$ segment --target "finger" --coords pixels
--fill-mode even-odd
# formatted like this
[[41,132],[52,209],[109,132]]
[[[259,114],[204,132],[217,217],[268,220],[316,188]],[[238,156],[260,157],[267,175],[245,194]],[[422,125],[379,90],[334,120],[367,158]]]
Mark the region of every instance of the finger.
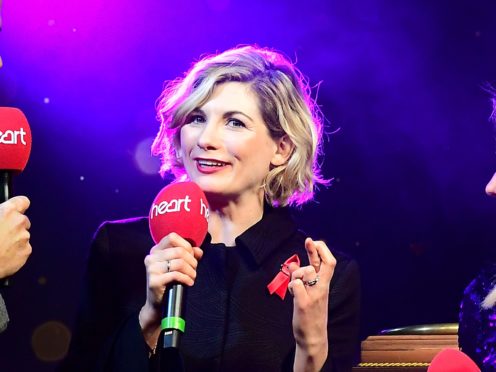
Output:
[[173,247],[181,247],[193,254],[193,250],[191,244],[186,240],[174,232],[167,235],[163,238],[162,237],[161,241],[154,246],[151,251],[157,250],[161,250]]
[[321,264],[321,258],[317,249],[316,244],[311,238],[307,238],[305,241],[305,249],[306,249],[310,265],[314,267],[317,273],[318,272],[319,272]]
[[22,261],[22,263],[21,267],[23,266],[31,254],[32,252],[32,247],[28,241],[26,244],[23,244],[18,252],[18,259],[19,257]]
[[178,271],[174,271],[174,272],[165,273],[157,276],[155,280],[163,285],[167,286],[171,283],[179,283],[184,285],[191,286],[194,284],[194,279],[187,275]]
[[166,272],[178,272],[182,273],[186,275],[194,280],[196,277],[196,269],[183,260],[181,259],[174,259],[164,262],[162,266]]
[[21,245],[25,246],[24,245],[28,244],[30,239],[30,235],[29,231],[25,230],[19,234],[18,237],[18,241]]
[[[165,262],[156,262],[149,266],[148,269],[150,280],[156,280],[157,277],[163,277],[163,275],[168,274],[177,273],[187,277],[194,281],[197,275],[195,270],[189,266],[178,260],[172,260]],[[167,269],[170,268],[170,271]]]
[[[193,254],[193,252],[192,245],[185,239],[181,237],[181,236],[174,232],[171,232],[166,238],[166,247],[181,247],[191,254]],[[160,245],[162,244],[162,240],[159,244]]]
[[203,250],[201,248],[197,247],[193,247],[194,255],[195,259],[198,261],[202,258],[203,254]]
[[[164,261],[169,259],[182,258],[186,259],[190,262],[192,266],[196,267],[198,262],[203,256],[203,250],[198,247],[193,247],[191,253],[188,249],[181,247],[176,247],[163,249],[158,245],[151,248],[150,254],[154,256],[158,260]],[[191,260],[192,257],[195,260]]]
[[287,266],[288,270],[290,275],[291,276],[293,272],[299,269],[300,269],[300,267],[297,263],[293,262],[292,262],[288,265]]
[[29,208],[30,204],[30,200],[27,197],[23,196],[15,196],[7,201],[6,203],[12,203],[15,209],[16,210],[21,213],[25,213],[25,211]]
[[306,266],[299,268],[291,273],[291,280],[301,279],[304,283],[305,282],[309,280],[314,280],[317,275],[314,267],[312,266]]
[[164,262],[174,260],[183,260],[192,267],[196,269],[198,264],[198,260],[191,254],[182,247],[177,247],[173,248],[169,248],[161,250],[156,250],[150,253],[150,257],[149,262],[150,264],[156,262]]
[[304,284],[302,280],[298,278],[299,279],[292,280],[288,285],[288,289],[293,296],[294,296],[295,302],[295,303],[299,303],[301,304],[302,302],[307,300],[308,296],[308,294],[305,288]]
[[23,219],[22,217],[22,226],[27,230],[29,230],[31,226],[31,223],[28,217],[24,215],[22,215]]
[[31,225],[29,218],[25,215],[13,209],[10,209],[13,211],[13,215],[10,216],[12,226],[19,231],[21,230],[25,230],[26,231],[30,229]]
[[31,255],[32,251],[32,247],[30,243],[29,242],[25,245],[24,254],[26,254],[26,260],[27,258],[27,257]]
[[175,271],[177,272],[172,272],[153,275],[148,278],[148,287],[151,289],[158,289],[163,293],[163,289],[171,284],[175,284],[179,283],[185,285],[190,286],[194,284],[194,280],[186,275],[182,273]]
[[174,232],[171,232],[168,236],[170,241],[173,245],[174,246],[180,246],[190,250],[192,249],[192,247],[191,243],[182,237],[178,234]]
[[334,269],[336,265],[336,260],[328,248],[326,244],[322,241],[314,241],[315,247],[321,259],[321,267],[319,273],[322,278],[330,281],[334,272]]

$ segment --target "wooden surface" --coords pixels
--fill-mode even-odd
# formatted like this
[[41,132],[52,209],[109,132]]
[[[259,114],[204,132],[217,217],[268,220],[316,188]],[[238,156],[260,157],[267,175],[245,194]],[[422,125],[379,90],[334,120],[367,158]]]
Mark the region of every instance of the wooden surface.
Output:
[[382,371],[387,372],[426,372],[428,367],[393,367],[379,366],[377,367],[353,367],[353,372],[378,372]]
[[361,363],[412,363],[417,362],[430,363],[434,356],[442,350],[446,348],[458,349],[458,340],[457,335],[390,335],[386,336],[371,336],[362,342],[361,353]]

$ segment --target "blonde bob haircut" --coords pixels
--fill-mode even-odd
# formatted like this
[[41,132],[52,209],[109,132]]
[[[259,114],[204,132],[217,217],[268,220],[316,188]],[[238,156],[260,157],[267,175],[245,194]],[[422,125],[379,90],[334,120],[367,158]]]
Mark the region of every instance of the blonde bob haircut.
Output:
[[225,82],[242,82],[248,84],[258,98],[259,108],[272,139],[279,139],[286,135],[295,146],[287,162],[270,170],[264,183],[265,200],[273,206],[300,205],[313,198],[315,185],[329,183],[320,175],[319,159],[323,127],[323,120],[320,110],[310,95],[310,87],[301,73],[288,59],[278,52],[254,46],[244,46],[228,50],[220,54],[209,56],[195,63],[185,76],[167,83],[157,103],[157,117],[161,124],[160,129],[152,145],[152,154],[161,157],[162,163],[160,174],[172,172],[176,179],[186,179],[187,175],[181,161],[177,159],[175,148],[180,143],[179,139],[181,127],[186,124],[190,113],[204,105],[210,98],[216,86]]

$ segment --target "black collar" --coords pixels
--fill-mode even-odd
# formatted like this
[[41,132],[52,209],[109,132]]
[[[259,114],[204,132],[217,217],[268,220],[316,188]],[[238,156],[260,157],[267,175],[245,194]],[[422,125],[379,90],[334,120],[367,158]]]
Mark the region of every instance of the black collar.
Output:
[[239,236],[235,241],[237,246],[243,247],[251,253],[256,263],[260,266],[264,259],[268,256],[275,250],[279,248],[281,244],[293,235],[296,230],[296,225],[290,214],[289,208],[276,208],[266,205],[264,208],[264,213],[262,219]]

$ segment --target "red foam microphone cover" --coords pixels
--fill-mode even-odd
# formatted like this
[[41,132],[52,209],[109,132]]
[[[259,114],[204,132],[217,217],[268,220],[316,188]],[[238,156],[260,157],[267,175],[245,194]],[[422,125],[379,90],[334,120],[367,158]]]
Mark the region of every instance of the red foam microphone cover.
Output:
[[428,368],[427,372],[480,372],[479,368],[472,359],[462,352],[458,350],[452,349],[444,349],[436,355],[431,362]]
[[0,170],[5,170],[17,172],[23,171],[26,165],[30,155],[32,139],[31,135],[31,131],[27,120],[23,113],[17,108],[5,107],[0,107]]
[[192,182],[177,182],[169,185],[163,188],[154,199],[149,215],[149,224],[151,235],[156,244],[165,236],[172,232],[174,232],[190,242],[194,246],[200,246],[204,239],[207,233],[208,225],[209,205],[205,195],[198,185]]

